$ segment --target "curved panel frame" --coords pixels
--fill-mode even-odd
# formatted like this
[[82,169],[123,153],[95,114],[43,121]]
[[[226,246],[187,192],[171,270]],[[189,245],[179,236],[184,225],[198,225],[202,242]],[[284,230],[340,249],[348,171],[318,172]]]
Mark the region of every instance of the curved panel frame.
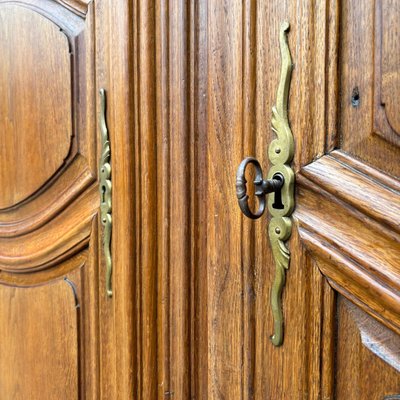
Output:
[[92,16],[89,11],[85,20],[59,4],[42,1],[33,2],[28,0],[15,2],[5,1],[0,1],[0,6],[12,4],[19,7],[25,7],[44,16],[58,26],[68,38],[71,61],[71,94],[72,132],[70,151],[59,170],[38,190],[22,202],[6,209],[0,210],[0,238],[9,238],[27,234],[40,228],[64,210],[92,184],[96,182],[96,162],[95,121],[94,116],[95,104],[92,92],[94,85],[93,54],[93,41]]

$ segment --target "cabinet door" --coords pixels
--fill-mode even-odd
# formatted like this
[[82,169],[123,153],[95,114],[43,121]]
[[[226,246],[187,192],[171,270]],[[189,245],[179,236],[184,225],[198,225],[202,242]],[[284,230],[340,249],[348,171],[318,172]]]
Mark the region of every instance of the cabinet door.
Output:
[[336,21],[338,32],[329,38],[329,44],[334,49],[328,62],[337,64],[337,72],[328,74],[328,87],[340,89],[327,100],[332,106],[325,111],[332,123],[327,130],[327,154],[301,169],[298,178],[299,183],[297,216],[301,241],[335,294],[334,309],[328,313],[334,317],[336,340],[334,365],[335,399],[366,398],[370,399],[397,398],[400,392],[400,245],[399,241],[400,225],[400,126],[399,122],[400,70],[400,2],[379,0],[363,3],[347,0],[330,17]]
[[0,66],[0,129],[1,135],[0,160],[0,180],[2,188],[0,198],[0,323],[2,333],[0,339],[0,392],[3,399],[76,399],[80,396],[97,397],[98,339],[95,329],[98,323],[98,305],[96,285],[98,278],[97,243],[99,234],[96,215],[99,203],[97,180],[96,131],[93,59],[93,13],[87,4],[81,3],[79,9],[45,1],[24,1],[20,2],[0,2],[0,51],[2,55]]
[[[130,267],[127,255],[131,249],[125,240],[126,249],[113,248],[115,296],[107,297],[106,290],[102,227],[99,221],[99,195],[98,173],[101,145],[98,121],[101,111],[98,88],[103,87],[117,99],[120,93],[108,77],[110,62],[102,53],[108,49],[107,41],[114,39],[114,49],[107,54],[117,54],[122,49],[109,25],[123,7],[114,9],[112,18],[108,16],[110,5],[102,1],[70,0],[57,1],[37,0],[5,1],[0,2],[0,187],[0,398],[6,400],[29,399],[74,399],[127,398],[132,391],[131,349],[125,344],[131,340],[130,328],[119,330],[119,323],[124,325],[131,316],[124,305],[132,285],[125,284],[126,272]],[[126,231],[127,222],[117,223],[122,212],[126,215],[121,221],[131,221],[123,199],[117,195],[126,196],[126,187],[117,183],[114,195],[117,205],[115,239],[120,237],[119,229]],[[130,160],[116,143],[114,147],[121,161],[116,161],[114,175],[116,183],[120,179],[119,164]],[[109,128],[112,143],[118,125],[110,122]],[[111,100],[108,107],[115,110],[115,100]],[[102,52],[96,51],[97,43],[101,44]],[[117,85],[122,77],[121,73],[115,80]],[[119,60],[112,66],[118,69]],[[120,31],[125,27],[121,19]],[[122,371],[116,374],[118,365]],[[125,384],[118,385],[120,378]]]
[[[399,1],[244,1],[216,0],[156,2],[141,2],[134,19],[139,33],[134,40],[135,74],[138,84],[135,92],[137,176],[136,199],[137,215],[141,222],[137,238],[138,283],[141,293],[139,312],[140,378],[139,391],[143,399],[167,398],[216,400],[229,399],[383,399],[400,394],[399,351],[400,304],[399,183],[399,75]],[[289,119],[295,142],[293,166],[296,172],[295,207],[292,236],[287,243],[291,254],[282,296],[284,343],[278,348],[269,340],[274,331],[271,291],[275,277],[275,264],[268,237],[269,214],[255,221],[245,218],[238,207],[235,190],[237,166],[245,156],[255,156],[268,171],[268,148],[275,135],[271,127],[271,109],[276,102],[281,65],[279,38],[281,23],[290,22],[288,41],[294,65],[289,92]]]

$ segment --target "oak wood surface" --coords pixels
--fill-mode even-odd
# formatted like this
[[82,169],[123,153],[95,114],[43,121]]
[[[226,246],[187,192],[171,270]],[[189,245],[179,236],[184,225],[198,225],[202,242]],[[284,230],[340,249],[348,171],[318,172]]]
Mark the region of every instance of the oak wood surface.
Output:
[[[177,4],[141,3],[134,15],[139,34],[134,47],[138,64],[135,68],[136,167],[137,197],[137,218],[141,225],[136,230],[140,295],[138,299],[139,325],[139,398],[189,398],[194,396],[202,399],[237,398],[279,398],[328,395],[333,391],[333,293],[305,253],[299,253],[294,260],[294,274],[289,279],[291,297],[286,302],[288,321],[288,345],[283,349],[274,349],[269,340],[272,326],[269,308],[269,291],[273,273],[266,233],[266,221],[255,224],[243,220],[238,211],[234,194],[234,175],[240,159],[257,146],[266,148],[272,136],[269,132],[269,111],[274,101],[279,71],[277,32],[280,24],[275,15],[285,16],[286,5],[220,2],[194,2],[188,9]],[[294,92],[308,102],[302,88],[313,81],[310,76],[312,53],[307,51],[307,46],[299,43],[296,56],[308,66],[295,78]],[[323,138],[310,136],[305,139],[314,141],[314,145],[299,149],[296,158],[305,162],[324,150]],[[305,122],[301,113],[294,113],[294,124],[319,132],[310,119]],[[312,12],[305,5],[291,17]],[[294,44],[302,36],[294,29],[290,41]],[[324,317],[318,312],[321,300],[325,305]],[[157,246],[157,269],[154,268],[154,247]],[[154,168],[154,152],[157,152],[157,169]],[[151,119],[155,109],[158,123]],[[181,252],[185,247],[191,249],[189,254]],[[327,331],[324,336],[320,334],[323,325]],[[157,221],[150,210],[157,210]],[[156,76],[153,67],[152,60],[156,60]],[[314,289],[309,300],[305,294]],[[186,107],[181,107],[182,98],[186,100]],[[261,159],[267,155],[261,151],[258,155]],[[184,216],[190,208],[190,219]],[[295,368],[306,363],[307,368]],[[155,191],[155,173],[158,184]],[[309,24],[303,28],[313,30]],[[190,124],[185,123],[189,114]]]
[[[45,130],[27,130],[26,142],[38,135],[38,161],[31,162],[23,155],[17,172],[29,171],[29,183],[38,180],[15,207],[0,210],[0,321],[7,326],[6,340],[1,337],[0,383],[6,384],[5,400],[12,399],[14,391],[38,393],[37,380],[46,376],[43,391],[50,398],[59,398],[59,389],[69,387],[66,398],[167,400],[278,399],[380,399],[399,392],[396,344],[400,333],[399,200],[397,124],[398,56],[387,49],[397,45],[397,31],[384,26],[382,18],[398,19],[396,2],[314,1],[142,0],[21,0],[11,6],[7,0],[0,0],[0,14],[7,24],[25,22],[34,38],[52,40],[45,50],[49,61],[64,55],[57,40],[68,44],[69,61],[62,60],[61,69],[51,68],[41,90],[46,100],[37,109],[49,108],[53,117],[61,107],[71,120],[67,155],[61,149],[67,145]],[[275,102],[280,69],[278,33],[282,21],[290,21],[289,45],[294,63],[289,102],[289,117],[296,144],[293,166],[297,174],[295,228],[289,243],[291,259],[283,294],[284,346],[275,348],[269,338],[273,330],[270,294],[275,269],[267,236],[268,216],[252,222],[241,214],[235,198],[235,171],[243,157],[253,155],[268,169],[267,147],[274,137],[271,127],[271,109]],[[107,122],[110,133],[113,195],[113,298],[106,297],[101,225],[98,220],[97,165],[100,147],[98,136],[99,88],[104,88],[107,96]],[[17,376],[2,372],[14,362],[23,375],[35,366],[30,357],[38,352],[37,361],[44,365],[50,352],[58,353],[49,364],[30,375],[24,387]],[[51,103],[48,94],[62,86],[68,93],[65,104]],[[15,83],[4,78],[5,66],[20,59],[10,55],[0,69],[0,89]],[[58,164],[41,177],[36,174],[43,161]],[[19,349],[11,333],[24,339],[29,332],[38,332]],[[30,52],[27,44],[15,44],[19,58]],[[357,85],[360,103],[354,106],[350,100]],[[27,189],[16,180],[9,181],[16,192]],[[20,75],[28,80],[37,66],[31,66]],[[68,78],[53,78],[68,70]]]
[[[336,339],[338,333],[336,300],[337,290],[397,332],[398,316],[398,180],[386,174],[395,171],[396,149],[364,139],[366,132],[359,122],[348,119],[350,102],[345,103],[341,92],[351,58],[347,52],[348,6],[336,2],[223,2],[210,0],[184,4],[146,1],[138,6],[135,18],[137,28],[135,50],[137,65],[135,69],[136,171],[139,229],[137,246],[141,296],[139,300],[140,364],[139,398],[260,399],[322,399],[345,398],[345,389],[334,382],[338,373],[337,354],[347,352]],[[279,49],[277,39],[280,21],[290,20],[289,44],[295,64],[290,92],[289,116],[296,143],[295,167],[299,174],[298,208],[295,217],[301,229],[293,232],[290,242],[292,257],[283,298],[285,323],[285,341],[282,348],[273,348],[269,339],[272,329],[270,290],[273,277],[273,263],[266,235],[267,217],[254,222],[241,217],[234,199],[234,178],[237,165],[244,156],[254,155],[267,167],[267,149],[273,135],[270,129],[270,115],[279,76]],[[318,233],[316,242],[323,248],[310,248],[309,229]],[[351,153],[335,152],[315,163],[324,153],[341,147]],[[379,389],[383,397],[392,389],[385,379]],[[342,341],[357,339],[343,330]],[[363,380],[353,380],[361,394]],[[373,370],[378,371],[379,362],[372,356]],[[355,110],[357,118],[367,120],[360,111]],[[332,246],[336,249],[336,259],[329,252]],[[157,211],[157,218],[143,206]]]
[[[1,396],[5,399],[54,399],[58,398],[73,399],[78,398],[79,388],[78,366],[79,362],[78,337],[78,310],[71,280],[76,280],[76,272],[68,276],[69,280],[61,280],[39,287],[34,287],[29,289],[6,286],[1,286],[0,293],[0,323],[2,327],[2,338],[0,342],[0,349],[2,356],[0,360],[0,380]],[[51,384],[47,381],[51,375]],[[55,319],[55,315],[63,316]]]
[[135,164],[134,106],[133,93],[134,83],[133,56],[133,46],[135,25],[132,25],[135,5],[133,1],[119,0],[103,0],[90,3],[94,10],[96,21],[95,33],[96,41],[96,89],[92,94],[99,102],[98,89],[105,88],[107,96],[107,113],[106,118],[110,135],[112,152],[111,161],[113,170],[112,175],[112,201],[113,229],[112,233],[113,287],[113,296],[111,300],[105,294],[105,272],[101,253],[101,235],[98,236],[98,250],[95,246],[92,251],[98,266],[97,273],[98,306],[100,310],[97,337],[100,349],[99,362],[99,398],[122,400],[134,398],[138,394],[139,371],[141,367],[139,360],[140,347],[137,341],[139,334],[139,315],[136,311],[139,297],[139,282],[136,274],[140,267],[135,258],[137,241],[136,228],[140,222],[135,217],[136,197]]
[[[134,396],[135,336],[133,306],[134,285],[133,234],[133,223],[133,150],[129,114],[132,99],[126,89],[127,76],[131,72],[128,60],[130,52],[127,40],[131,27],[128,21],[132,7],[122,0],[117,8],[115,2],[75,0],[24,0],[13,2],[2,0],[0,4],[1,25],[0,44],[3,55],[0,71],[0,96],[2,100],[1,141],[9,146],[1,146],[1,164],[9,170],[8,181],[2,180],[2,196],[9,196],[12,207],[4,210],[3,197],[0,213],[0,258],[1,326],[0,397],[5,400],[22,398],[43,399],[125,399]],[[108,98],[107,121],[111,135],[113,154],[114,213],[113,258],[115,269],[113,277],[114,297],[110,300],[105,293],[105,275],[102,246],[102,230],[98,220],[99,198],[97,176],[100,145],[98,127],[98,90],[105,87]]]
[[[397,2],[393,1],[381,1],[361,3],[356,1],[346,0],[341,6],[341,31],[339,36],[340,50],[339,68],[340,72],[340,114],[341,148],[366,162],[396,177],[400,176],[398,160],[399,136],[397,120],[397,114],[394,110],[399,106],[395,100],[398,96],[398,57],[394,43],[398,43],[398,26],[394,23],[399,14]],[[351,102],[354,88],[358,88],[359,96],[359,104],[354,107]]]
[[89,6],[91,2],[91,0],[55,0],[64,5],[70,9],[78,13],[83,16],[87,14]]
[[[382,336],[375,343],[376,348],[374,352],[365,345],[362,341],[369,340],[368,336],[373,334],[376,329],[373,324],[366,322],[365,317],[362,312],[344,298],[340,297],[338,303],[338,341],[341,345],[338,347],[337,364],[337,374],[336,378],[337,386],[337,399],[356,399],[361,397],[373,400],[382,400],[387,396],[400,394],[400,377],[399,370],[394,368],[386,363],[374,353],[378,353],[382,358],[383,354],[379,350],[380,343],[384,344],[388,340],[388,336]],[[392,351],[388,351],[389,358],[392,359],[394,352],[398,352],[398,348],[394,347]],[[386,335],[391,335],[389,330]],[[349,380],[349,372],[352,376]]]
[[68,154],[71,145],[72,127],[71,102],[71,64],[68,39],[55,25],[41,15],[15,5],[3,5],[0,10],[0,49],[3,59],[0,72],[1,113],[0,129],[3,133],[3,137],[0,156],[2,160],[0,174],[0,184],[2,188],[0,196],[0,208],[11,207],[34,193],[60,168]]

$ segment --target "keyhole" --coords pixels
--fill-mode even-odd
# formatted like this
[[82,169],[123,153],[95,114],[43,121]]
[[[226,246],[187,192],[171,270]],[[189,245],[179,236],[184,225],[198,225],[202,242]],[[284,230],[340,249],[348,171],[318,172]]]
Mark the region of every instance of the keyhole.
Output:
[[352,106],[354,107],[358,107],[360,103],[360,96],[358,87],[355,87],[352,92],[351,101]]
[[104,185],[102,185],[101,190],[101,203],[105,203],[105,195],[106,189]]
[[[272,205],[273,208],[276,209],[283,209],[284,207],[283,203],[282,202],[282,197],[281,188],[274,193],[274,201]],[[281,175],[279,174],[275,174],[273,177],[273,179],[280,180],[282,181],[283,180]]]

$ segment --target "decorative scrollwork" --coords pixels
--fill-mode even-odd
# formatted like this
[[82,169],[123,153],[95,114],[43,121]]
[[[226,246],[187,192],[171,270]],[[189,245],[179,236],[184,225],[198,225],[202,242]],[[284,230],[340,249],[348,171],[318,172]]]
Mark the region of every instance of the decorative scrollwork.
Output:
[[111,151],[108,131],[106,121],[106,96],[105,91],[102,87],[100,90],[100,112],[99,123],[102,143],[101,154],[99,165],[99,171],[100,183],[99,187],[100,195],[100,214],[101,222],[104,227],[103,240],[103,246],[106,269],[106,291],[108,296],[112,297],[112,268],[111,245],[112,217],[112,193],[111,170]]
[[280,31],[280,46],[282,63],[276,103],[272,110],[272,129],[277,137],[271,143],[269,147],[269,159],[272,165],[268,174],[269,179],[279,173],[283,176],[285,182],[280,193],[280,201],[278,205],[275,196],[269,196],[268,203],[268,210],[272,218],[269,224],[269,235],[275,266],[275,277],[271,293],[271,303],[274,320],[274,333],[271,337],[272,343],[276,346],[280,346],[283,342],[283,317],[281,296],[285,281],[285,270],[289,268],[290,253],[284,242],[290,238],[292,227],[292,222],[290,218],[294,208],[294,173],[290,166],[294,152],[294,141],[288,119],[288,99],[292,67],[292,62],[286,34],[289,30],[289,22],[283,22]]

